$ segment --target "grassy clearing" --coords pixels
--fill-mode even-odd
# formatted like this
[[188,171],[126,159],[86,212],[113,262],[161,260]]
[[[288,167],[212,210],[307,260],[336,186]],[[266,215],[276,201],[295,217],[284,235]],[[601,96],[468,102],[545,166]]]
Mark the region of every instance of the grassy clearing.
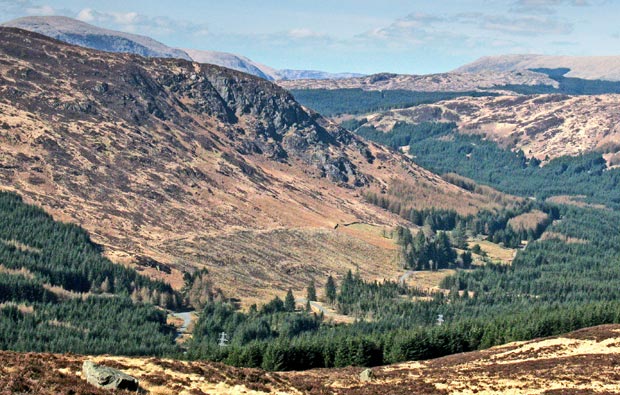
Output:
[[[474,240],[468,242],[470,250],[474,245],[478,244],[483,252],[493,261],[499,262],[503,264],[511,264],[516,254],[517,249],[506,248],[504,247],[486,240]],[[477,260],[482,261],[482,257],[480,255],[476,255]]]

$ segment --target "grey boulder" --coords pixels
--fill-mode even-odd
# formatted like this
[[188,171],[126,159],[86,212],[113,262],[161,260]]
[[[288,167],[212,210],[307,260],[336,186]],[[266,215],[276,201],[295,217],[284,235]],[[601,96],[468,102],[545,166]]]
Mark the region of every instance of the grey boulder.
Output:
[[139,387],[139,381],[135,378],[116,369],[109,367],[96,364],[92,361],[84,361],[82,368],[82,370],[84,377],[88,383],[97,387],[105,389],[137,391]]

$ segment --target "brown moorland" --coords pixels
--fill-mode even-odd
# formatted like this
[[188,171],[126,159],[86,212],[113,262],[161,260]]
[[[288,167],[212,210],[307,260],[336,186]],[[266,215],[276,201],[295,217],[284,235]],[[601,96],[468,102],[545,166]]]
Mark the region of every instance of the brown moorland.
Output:
[[364,201],[366,191],[387,192],[395,183],[413,193],[412,207],[453,208],[465,214],[499,206],[493,198],[462,189],[421,168],[402,155],[363,140],[299,105],[286,91],[267,81],[220,67],[175,59],[145,58],[128,54],[111,54],[68,45],[40,35],[13,28],[0,28],[0,187],[21,193],[27,202],[39,205],[59,220],[76,223],[86,228],[114,261],[131,265],[154,277],[164,278],[179,288],[182,284],[182,271],[207,267],[215,285],[245,300],[262,300],[290,288],[303,289],[313,277],[320,286],[329,273],[338,277],[359,267],[361,275],[370,279],[395,278],[399,272],[395,251],[378,233],[346,231],[336,225],[357,222],[390,228],[403,220]]
[[390,131],[397,122],[419,123],[424,122],[457,122],[459,133],[480,135],[496,142],[503,147],[522,150],[526,156],[542,160],[594,151],[602,152],[609,165],[614,166],[620,164],[620,115],[617,110],[620,105],[620,95],[611,95],[573,96],[554,94],[549,95],[482,97],[464,97],[431,104],[361,116],[369,120],[368,124],[384,131]]
[[[165,359],[100,356],[92,358],[97,362],[119,369],[138,378],[143,390],[154,395],[175,394],[310,394],[314,395],[331,394],[345,395],[360,394],[440,394],[453,395],[476,394],[496,395],[509,393],[519,395],[544,394],[620,394],[620,325],[605,325],[581,330],[561,336],[507,344],[482,351],[459,354],[432,360],[399,364],[372,368],[374,379],[370,382],[363,382],[358,378],[362,368],[325,369],[299,372],[266,372],[256,369],[235,368],[217,363],[195,361],[190,362]],[[81,377],[81,365],[87,356],[34,353],[18,353],[3,350],[0,354],[0,394],[24,393],[51,394],[99,394],[110,393],[90,386]]]

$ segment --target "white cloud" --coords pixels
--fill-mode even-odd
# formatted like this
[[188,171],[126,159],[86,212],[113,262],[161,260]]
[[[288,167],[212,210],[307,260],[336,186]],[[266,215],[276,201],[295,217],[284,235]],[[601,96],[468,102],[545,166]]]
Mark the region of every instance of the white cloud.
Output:
[[312,30],[307,28],[299,28],[297,29],[292,29],[287,32],[288,36],[295,39],[318,38],[325,38],[326,36],[327,35]]
[[44,16],[55,15],[57,14],[57,12],[52,6],[46,5],[42,5],[40,6],[34,6],[26,8],[25,11],[28,15]]
[[154,17],[138,13],[134,11],[126,12],[104,12],[89,8],[85,8],[76,13],[76,18],[85,22],[109,28],[145,35],[169,35],[177,33],[189,34],[199,36],[203,36],[209,33],[208,28],[203,24],[197,24],[161,16]]

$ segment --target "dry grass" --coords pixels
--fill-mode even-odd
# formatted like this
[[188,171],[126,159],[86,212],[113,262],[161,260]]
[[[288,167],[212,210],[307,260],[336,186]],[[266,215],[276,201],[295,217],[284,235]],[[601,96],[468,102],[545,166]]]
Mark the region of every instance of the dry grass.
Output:
[[15,240],[0,240],[0,242],[13,246],[21,251],[39,254],[42,252],[41,249],[30,246]]
[[511,264],[518,250],[504,247],[486,240],[475,240],[473,241],[469,241],[468,245],[470,249],[477,244],[481,247],[481,250],[485,252],[489,258],[494,261],[499,262],[505,264]]
[[456,274],[456,270],[452,269],[442,269],[437,271],[417,271],[408,277],[406,281],[407,285],[415,287],[428,293],[436,292],[441,290],[439,286],[442,280],[447,277]]
[[533,210],[510,219],[508,223],[513,229],[517,231],[524,230],[535,230],[538,225],[542,223],[548,219],[548,215],[541,211],[537,210]]
[[565,243],[572,244],[585,244],[589,241],[582,239],[567,236],[561,233],[556,232],[546,231],[541,236],[540,240],[549,240],[554,239],[559,240]]
[[579,195],[557,195],[559,196],[554,196],[547,198],[547,202],[548,201],[552,203],[559,204],[571,205],[579,207],[586,207],[600,209],[607,209],[607,207],[601,204],[593,204],[585,202],[584,200],[587,196]]

